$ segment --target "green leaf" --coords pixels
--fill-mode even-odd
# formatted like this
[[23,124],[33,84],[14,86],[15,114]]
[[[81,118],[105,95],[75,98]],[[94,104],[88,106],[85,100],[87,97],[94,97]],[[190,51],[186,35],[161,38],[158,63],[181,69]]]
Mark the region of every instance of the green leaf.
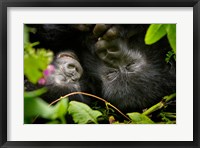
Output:
[[46,123],[47,124],[59,124],[61,123],[57,120],[53,120]]
[[36,84],[39,79],[43,76],[43,73],[42,72],[45,68],[40,67],[39,61],[36,57],[30,56],[31,57],[24,56],[24,73],[29,80],[31,82],[35,84]]
[[24,72],[25,76],[29,79],[29,81],[35,84],[37,83],[39,79],[43,76],[43,72],[51,61],[52,61],[53,57],[53,53],[44,49],[39,49],[36,51],[32,48],[31,48],[25,52],[24,59]]
[[166,29],[167,33],[167,37],[169,41],[170,45],[172,48],[174,53],[176,54],[176,24],[170,24],[168,25],[167,25]]
[[58,102],[55,106],[49,106],[49,104],[44,101],[40,98],[33,98],[28,97],[24,98],[24,119],[25,123],[30,123],[31,119],[33,119],[37,117],[37,116],[54,121],[54,120],[59,118],[60,119],[62,123],[66,123],[65,116],[67,112],[68,104],[68,99],[66,98],[64,98]]
[[131,118],[132,122],[132,123],[137,124],[154,124],[154,122],[148,117],[142,114],[135,112],[131,113],[126,114]]
[[24,26],[24,72],[25,76],[29,79],[29,81],[35,84],[36,84],[39,79],[43,76],[43,70],[45,70],[48,64],[52,61],[53,57],[53,53],[44,49],[37,49],[37,50],[33,48],[35,46],[39,44],[39,42],[31,43],[29,43],[29,32],[35,33],[33,32],[37,31],[33,28],[30,28],[25,25]]
[[29,30],[27,26],[25,24],[24,27],[24,44],[30,43],[29,42]]
[[151,24],[149,27],[145,36],[145,44],[150,45],[156,42],[162,38],[167,33],[165,27],[167,26],[164,24]]
[[40,116],[47,119],[51,118],[52,114],[54,111],[52,107],[49,107],[49,104],[44,101],[40,98],[24,98],[24,117],[25,121],[27,119],[34,118],[39,115]]
[[98,123],[97,120],[98,117],[103,115],[102,114],[101,112],[96,110],[92,110],[89,106],[83,103],[75,101],[71,101],[69,104],[69,108],[68,109],[70,116],[71,114],[75,123],[84,124],[90,122],[90,121],[94,123]]
[[54,112],[51,118],[51,119],[56,120],[54,119],[59,118],[64,122],[62,123],[66,123],[66,122],[64,118],[65,114],[66,115],[68,108],[68,106],[69,102],[67,98],[64,98],[60,100],[53,108],[54,108]]
[[40,89],[32,91],[27,92],[27,91],[24,92],[24,96],[25,100],[27,98],[35,98],[40,96],[46,92],[48,90],[45,88],[40,88]]
[[33,47],[38,45],[41,43],[37,42],[33,42],[35,43],[28,43],[24,45],[24,50],[25,56],[27,54],[31,54],[35,53],[35,49]]
[[[165,61],[168,63],[170,60],[172,56],[173,58],[173,55],[175,55],[173,51],[168,51],[168,53],[166,55]],[[176,59],[175,58],[175,60],[176,60]]]

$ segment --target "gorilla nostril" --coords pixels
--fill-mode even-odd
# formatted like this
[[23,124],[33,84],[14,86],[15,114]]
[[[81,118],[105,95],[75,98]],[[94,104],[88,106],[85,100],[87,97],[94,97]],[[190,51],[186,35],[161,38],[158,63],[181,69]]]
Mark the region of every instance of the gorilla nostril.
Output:
[[67,65],[68,70],[69,69],[76,69],[75,64],[71,64],[73,63]]

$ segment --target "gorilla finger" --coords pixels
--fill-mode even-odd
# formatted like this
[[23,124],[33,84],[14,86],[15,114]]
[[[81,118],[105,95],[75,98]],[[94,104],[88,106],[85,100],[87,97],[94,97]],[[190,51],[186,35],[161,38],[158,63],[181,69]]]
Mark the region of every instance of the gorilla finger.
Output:
[[93,35],[94,33],[95,37],[99,37],[105,33],[108,29],[108,27],[109,29],[111,25],[103,24],[99,24],[95,25],[95,26],[93,30]]
[[90,31],[91,30],[93,25],[91,24],[77,24],[72,26],[74,27],[74,28],[84,32]]
[[110,47],[109,41],[108,43],[106,40],[100,40],[96,42],[95,46],[96,48],[95,47],[96,51],[96,52],[101,51],[105,49],[105,50]]
[[114,26],[109,29],[108,30],[103,36],[102,38],[105,40],[111,40],[116,39],[119,35],[119,28],[116,26]]

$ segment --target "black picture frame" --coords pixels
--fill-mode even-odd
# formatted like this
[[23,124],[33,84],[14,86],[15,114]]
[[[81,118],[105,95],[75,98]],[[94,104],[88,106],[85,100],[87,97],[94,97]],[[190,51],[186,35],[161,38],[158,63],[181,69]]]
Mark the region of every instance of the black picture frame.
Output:
[[[198,91],[200,82],[199,78],[200,72],[200,54],[199,50],[200,46],[200,4],[199,0],[135,0],[95,0],[97,1],[89,0],[1,0],[0,3],[0,39],[0,97],[0,146],[5,148],[14,147],[18,148],[25,147],[74,147],[72,148],[81,147],[156,147],[171,147],[182,147],[186,148],[193,147],[200,147],[200,105],[199,96],[200,96]],[[193,45],[193,88],[194,86],[193,93],[193,141],[143,141],[121,141],[117,142],[109,141],[98,142],[96,141],[84,141],[86,142],[75,141],[62,142],[54,141],[7,141],[7,8],[9,7],[193,7],[193,38],[194,36]]]

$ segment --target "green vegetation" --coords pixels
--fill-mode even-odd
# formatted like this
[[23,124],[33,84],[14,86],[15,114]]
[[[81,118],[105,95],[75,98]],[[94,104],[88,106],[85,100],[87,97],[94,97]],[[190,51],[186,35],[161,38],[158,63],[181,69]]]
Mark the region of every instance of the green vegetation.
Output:
[[148,29],[145,37],[145,43],[148,45],[150,45],[157,42],[159,40],[166,35],[167,35],[168,40],[172,49],[172,51],[169,51],[166,57],[166,62],[170,62],[169,61],[172,56],[176,61],[176,25],[174,24],[151,24]]

